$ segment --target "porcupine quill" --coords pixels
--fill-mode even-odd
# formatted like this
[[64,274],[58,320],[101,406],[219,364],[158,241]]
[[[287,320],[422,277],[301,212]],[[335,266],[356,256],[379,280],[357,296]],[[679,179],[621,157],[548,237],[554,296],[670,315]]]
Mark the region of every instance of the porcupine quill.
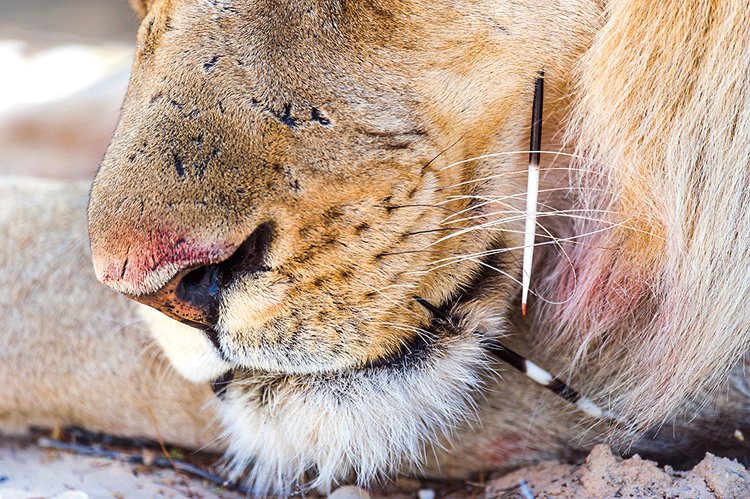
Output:
[[[526,211],[526,217],[523,264],[522,313],[525,317],[534,250],[537,208],[543,113],[544,71],[539,71],[535,86],[532,117]],[[581,394],[567,384],[536,364],[502,344],[499,340],[477,333],[482,339],[483,346],[497,358],[524,374],[533,381],[558,395],[588,416],[613,422],[620,422],[620,419],[608,411],[602,409],[594,402]],[[420,297],[414,299],[433,316],[445,322],[452,324],[456,322],[453,316]]]
[[540,157],[542,133],[544,85],[544,71],[539,71],[535,84],[531,128],[530,149],[526,205],[526,215],[524,237],[524,245],[522,275],[522,316],[526,315],[527,305],[533,261],[536,228]]
[[[498,359],[510,365],[538,384],[546,388],[562,398],[590,417],[617,422],[618,418],[607,411],[603,410],[590,399],[581,395],[566,383],[558,379],[546,370],[502,344],[499,340],[477,333],[482,339],[482,345]],[[455,324],[456,320],[448,313],[442,310],[423,298],[415,297],[414,299],[433,316],[449,324]]]

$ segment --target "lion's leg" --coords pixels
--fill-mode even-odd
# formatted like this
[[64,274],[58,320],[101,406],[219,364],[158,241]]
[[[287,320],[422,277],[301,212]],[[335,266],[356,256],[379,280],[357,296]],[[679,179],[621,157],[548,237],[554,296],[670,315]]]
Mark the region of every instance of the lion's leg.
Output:
[[84,184],[2,179],[0,185],[0,317],[3,329],[0,339],[0,432],[19,432],[30,426],[78,425],[94,431],[164,440],[187,447],[217,446],[211,390],[206,384],[192,384],[174,372],[148,335],[149,321],[140,315],[140,306],[98,284],[91,268],[85,221],[88,186]]

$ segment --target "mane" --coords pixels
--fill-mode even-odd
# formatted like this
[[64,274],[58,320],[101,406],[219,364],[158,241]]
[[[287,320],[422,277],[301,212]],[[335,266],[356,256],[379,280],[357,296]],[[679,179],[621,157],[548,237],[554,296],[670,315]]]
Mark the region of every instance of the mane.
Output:
[[663,422],[688,404],[719,388],[750,346],[750,308],[745,304],[750,294],[750,174],[750,12],[742,2],[694,1],[611,0],[607,6],[605,24],[577,68],[574,104],[566,132],[582,159],[577,180],[580,207],[588,210],[589,221],[576,222],[575,232],[593,234],[565,248],[572,260],[546,265],[539,293],[555,297],[566,304],[541,306],[541,323],[551,324],[542,342],[552,355],[564,350],[575,359],[570,369],[587,371],[587,379],[577,382],[599,401],[631,423],[631,429],[641,430]]

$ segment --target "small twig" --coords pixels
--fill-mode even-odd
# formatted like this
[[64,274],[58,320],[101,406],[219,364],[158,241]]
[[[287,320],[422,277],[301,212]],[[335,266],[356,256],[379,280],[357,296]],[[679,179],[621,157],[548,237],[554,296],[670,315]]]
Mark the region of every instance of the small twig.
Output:
[[158,426],[158,422],[152,409],[150,405],[146,405],[146,409],[151,420],[156,434],[157,440],[162,451],[164,455],[171,465],[175,470],[177,469],[176,465],[173,460],[165,445]]
[[185,474],[208,481],[214,485],[236,492],[251,495],[258,495],[255,491],[239,484],[226,481],[221,477],[192,464],[183,461],[165,457],[157,457],[147,464],[143,456],[99,448],[47,438],[40,438],[37,443],[42,448],[66,452],[89,457],[103,458],[134,465],[152,466],[157,468],[172,469]]

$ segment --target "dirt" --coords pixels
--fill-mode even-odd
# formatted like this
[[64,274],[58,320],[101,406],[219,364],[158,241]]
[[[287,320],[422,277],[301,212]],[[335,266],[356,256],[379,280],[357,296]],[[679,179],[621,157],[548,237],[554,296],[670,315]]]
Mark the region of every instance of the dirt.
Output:
[[44,498],[65,499],[158,497],[163,498],[238,498],[242,496],[185,476],[170,469],[157,469],[153,467],[136,466],[108,459],[87,457],[56,451],[52,451],[13,442],[0,442],[0,499],[19,499]]
[[[332,494],[335,499],[377,498],[441,498],[484,497],[488,499],[541,498],[577,499],[596,498],[750,498],[750,472],[737,462],[708,454],[703,461],[689,471],[681,472],[659,467],[654,463],[636,456],[626,460],[616,457],[606,446],[596,446],[583,464],[575,465],[552,462],[545,462],[515,471],[503,477],[485,483],[465,482],[433,482],[402,478],[384,489],[365,491],[352,487],[343,487]],[[169,469],[133,465],[97,457],[87,457],[4,441],[0,443],[0,499],[56,498],[67,499],[148,497],[171,498],[238,498],[242,496],[198,479],[189,477]],[[316,493],[307,497],[322,497]]]
[[546,462],[511,473],[488,484],[486,491],[486,498],[507,498],[524,497],[521,482],[525,483],[534,498],[601,498],[608,497],[641,498],[663,497],[668,498],[739,498],[750,497],[750,474],[746,468],[735,461],[707,454],[703,461],[689,471],[679,472],[668,467],[660,468],[655,463],[636,456],[625,460],[618,458],[606,446],[596,446],[582,465],[571,465],[554,462]]

